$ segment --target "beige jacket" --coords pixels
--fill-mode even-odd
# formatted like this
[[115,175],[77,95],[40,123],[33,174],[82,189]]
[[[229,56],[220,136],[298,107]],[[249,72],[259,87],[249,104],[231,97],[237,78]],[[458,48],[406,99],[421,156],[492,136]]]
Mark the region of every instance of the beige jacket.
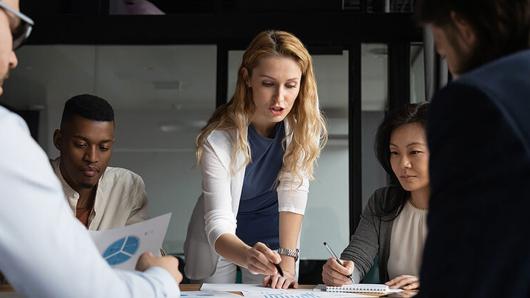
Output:
[[[147,219],[147,199],[144,182],[140,176],[129,170],[115,167],[107,167],[104,174],[100,178],[97,188],[96,197],[93,210],[90,215],[89,220],[89,230],[104,230],[137,223]],[[51,162],[55,173],[59,179],[68,202],[73,212],[75,212],[77,203],[80,195],[74,190],[70,186],[64,179],[60,171],[59,166],[60,160],[57,158]]]

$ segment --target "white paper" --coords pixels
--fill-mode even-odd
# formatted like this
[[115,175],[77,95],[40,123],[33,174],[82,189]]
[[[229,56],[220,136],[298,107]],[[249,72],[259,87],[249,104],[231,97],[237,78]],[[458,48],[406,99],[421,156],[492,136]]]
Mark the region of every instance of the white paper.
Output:
[[275,290],[277,291],[272,291],[268,293],[260,293],[262,294],[254,293],[249,293],[244,295],[245,297],[260,298],[320,298],[319,294],[321,293],[317,292],[314,292],[310,290],[306,290],[293,292],[291,292],[295,290]]
[[274,289],[257,284],[210,284],[206,283],[201,286],[201,291],[214,291],[221,292],[223,291],[240,292],[246,297],[255,298],[321,298],[344,297],[373,297],[375,295],[351,293],[333,293],[322,291],[318,286],[312,289]]
[[219,284],[203,283],[201,287],[201,290],[206,291],[229,291],[236,292],[251,291],[258,292],[262,290],[265,290],[270,289],[258,284]]
[[137,261],[140,255],[144,252],[149,251],[156,255],[160,255],[160,250],[164,239],[171,216],[171,212],[139,223],[118,228],[100,231],[89,231],[100,253],[112,267],[129,270],[134,270]]
[[254,292],[242,292],[245,297],[254,298],[325,298],[342,297],[346,297],[350,298],[355,297],[359,298],[363,297],[374,297],[374,295],[367,294],[347,293],[336,293],[324,292],[316,290],[306,289],[289,289],[285,290],[277,289],[270,289],[269,291],[265,291],[260,293]]
[[222,291],[241,292],[245,296],[249,296],[254,294],[259,296],[265,294],[275,294],[288,293],[301,292],[305,293],[308,292],[312,292],[312,289],[273,289],[269,287],[265,287],[260,284],[210,284],[206,283],[201,286],[201,290],[214,291]]
[[192,298],[216,297],[223,297],[227,298],[242,297],[239,295],[227,292],[211,291],[181,291],[181,297]]
[[323,292],[318,289],[274,289],[257,284],[210,284],[206,283],[202,285],[201,290],[206,291],[222,291],[241,292],[245,297],[258,298],[310,298],[333,297],[374,297],[372,296],[347,293],[331,293]]
[[332,293],[319,291],[308,289],[289,289],[285,290],[281,289],[269,289],[268,291],[264,291],[260,293],[256,292],[242,292],[245,297],[254,298],[322,298],[345,297],[375,297],[372,295],[367,295],[351,293]]

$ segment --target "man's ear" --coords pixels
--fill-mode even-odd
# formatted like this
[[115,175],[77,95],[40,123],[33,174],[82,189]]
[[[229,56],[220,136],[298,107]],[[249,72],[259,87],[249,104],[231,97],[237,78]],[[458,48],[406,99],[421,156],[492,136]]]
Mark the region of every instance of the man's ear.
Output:
[[477,37],[474,29],[467,20],[462,17],[458,14],[456,12],[452,11],[450,16],[455,28],[460,36],[467,47],[471,48],[475,47],[477,41]]
[[53,142],[56,149],[60,151],[61,151],[62,134],[61,133],[60,129],[56,129],[54,132],[53,138]]

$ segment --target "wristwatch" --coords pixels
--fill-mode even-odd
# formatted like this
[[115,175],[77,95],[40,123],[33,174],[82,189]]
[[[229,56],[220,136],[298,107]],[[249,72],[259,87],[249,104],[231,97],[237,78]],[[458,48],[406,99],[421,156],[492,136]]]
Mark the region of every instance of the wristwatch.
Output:
[[297,249],[293,249],[285,248],[280,247],[278,250],[278,253],[281,255],[289,256],[294,258],[295,262],[299,259],[299,255],[300,251],[297,247]]

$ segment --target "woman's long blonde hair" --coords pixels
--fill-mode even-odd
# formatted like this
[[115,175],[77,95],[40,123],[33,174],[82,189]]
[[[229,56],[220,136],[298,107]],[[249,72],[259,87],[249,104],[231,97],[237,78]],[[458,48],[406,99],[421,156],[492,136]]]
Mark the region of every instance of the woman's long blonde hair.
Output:
[[[286,117],[292,138],[291,143],[285,150],[281,172],[287,172],[292,173],[297,177],[307,176],[313,178],[314,164],[319,155],[321,149],[327,141],[327,132],[324,119],[319,108],[316,82],[314,75],[311,56],[298,38],[288,32],[278,31],[263,31],[256,36],[245,51],[239,71],[234,94],[229,102],[217,108],[205,127],[201,131],[196,140],[198,162],[200,163],[203,151],[203,146],[207,138],[213,130],[237,130],[231,153],[232,159],[231,171],[235,170],[236,153],[240,152],[244,153],[245,162],[240,166],[247,166],[251,161],[250,147],[247,138],[247,129],[255,109],[252,97],[252,91],[245,82],[251,76],[254,69],[262,58],[274,56],[288,57],[293,59],[299,66],[302,73],[299,93],[290,112]],[[248,78],[244,75],[248,71]]]

